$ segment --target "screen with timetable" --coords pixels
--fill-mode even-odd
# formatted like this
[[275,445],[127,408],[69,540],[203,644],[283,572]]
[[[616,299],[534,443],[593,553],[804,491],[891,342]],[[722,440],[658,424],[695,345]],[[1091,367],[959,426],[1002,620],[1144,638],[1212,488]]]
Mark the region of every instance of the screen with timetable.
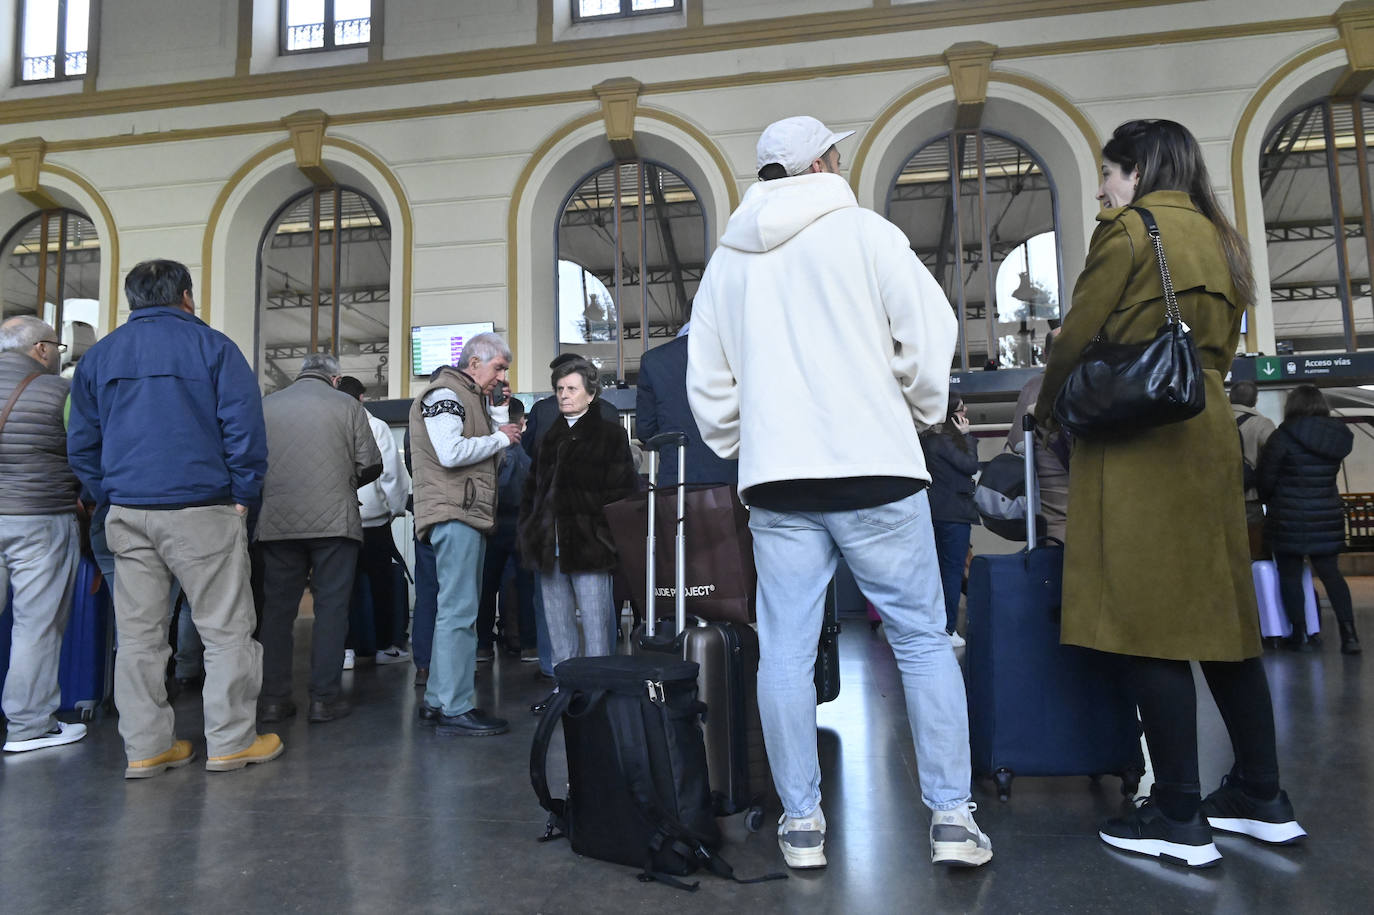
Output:
[[418,376],[424,376],[445,365],[458,365],[460,354],[466,340],[477,334],[494,331],[494,322],[415,326],[412,327],[412,372]]

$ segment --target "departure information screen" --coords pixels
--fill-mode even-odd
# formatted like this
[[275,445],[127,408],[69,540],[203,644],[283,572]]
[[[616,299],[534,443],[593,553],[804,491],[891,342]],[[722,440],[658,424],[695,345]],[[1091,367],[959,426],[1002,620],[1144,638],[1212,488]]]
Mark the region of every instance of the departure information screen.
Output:
[[444,365],[458,366],[461,351],[466,340],[480,333],[494,331],[494,323],[489,321],[472,323],[416,326],[412,326],[412,372],[418,376],[424,376]]

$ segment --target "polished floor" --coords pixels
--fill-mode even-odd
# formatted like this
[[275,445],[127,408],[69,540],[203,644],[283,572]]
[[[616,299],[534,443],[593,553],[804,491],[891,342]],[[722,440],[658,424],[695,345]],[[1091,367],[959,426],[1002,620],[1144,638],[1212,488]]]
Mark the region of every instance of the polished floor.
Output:
[[[528,784],[528,751],[535,722],[524,707],[545,689],[530,666],[503,656],[479,674],[480,702],[512,717],[512,733],[492,739],[440,738],[417,723],[410,665],[359,669],[344,676],[356,710],[346,721],[310,726],[300,716],[280,728],[288,750],[277,762],[218,775],[195,765],[144,781],[122,780],[123,755],[114,720],[98,721],[83,743],[0,759],[0,913],[363,912],[629,913],[1148,912],[1369,912],[1374,905],[1374,806],[1371,802],[1374,692],[1364,658],[1341,656],[1332,630],[1319,654],[1270,653],[1266,659],[1275,699],[1284,779],[1311,839],[1301,847],[1274,848],[1219,835],[1223,865],[1200,873],[1108,850],[1095,836],[1095,824],[1122,803],[1115,778],[1018,779],[1009,802],[999,803],[989,782],[975,785],[979,822],[994,842],[995,859],[981,870],[948,872],[928,864],[928,813],[920,802],[912,747],[890,650],[861,620],[849,620],[842,635],[842,693],[820,711],[829,868],[746,887],[704,876],[696,894],[635,880],[634,870],[574,856],[565,842],[539,843],[544,817]],[[724,854],[744,876],[782,868],[768,827],[727,844]],[[1229,764],[1229,748],[1214,706],[1204,699],[1200,717],[1203,781],[1214,784]],[[1374,579],[1353,580],[1361,630],[1374,633]],[[195,739],[201,723],[198,696],[186,694],[176,701],[179,734]]]

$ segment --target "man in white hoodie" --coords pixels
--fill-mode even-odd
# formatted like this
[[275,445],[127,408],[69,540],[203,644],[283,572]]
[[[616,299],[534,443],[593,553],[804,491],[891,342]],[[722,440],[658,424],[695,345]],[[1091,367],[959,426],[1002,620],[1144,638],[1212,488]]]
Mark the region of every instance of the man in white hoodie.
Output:
[[[962,676],[945,629],[945,615],[926,488],[929,478],[917,432],[944,419],[957,324],[947,299],[896,226],[861,206],[840,173],[838,143],[853,133],[834,133],[812,117],[792,117],[770,124],[756,146],[760,178],[732,215],[695,295],[687,381],[690,404],[704,441],[724,459],[738,459],[740,495],[749,506],[759,584],[758,625],[761,647],[758,695],[769,759],[784,811],[777,834],[789,867],[824,867],[825,820],[821,807],[813,673],[826,587],[842,554],[866,597],[877,607],[901,671],[924,801],[933,811],[930,835],[934,863],[977,867],[991,859],[991,844],[973,820],[966,700]],[[865,409],[856,409],[852,391],[865,390]]]

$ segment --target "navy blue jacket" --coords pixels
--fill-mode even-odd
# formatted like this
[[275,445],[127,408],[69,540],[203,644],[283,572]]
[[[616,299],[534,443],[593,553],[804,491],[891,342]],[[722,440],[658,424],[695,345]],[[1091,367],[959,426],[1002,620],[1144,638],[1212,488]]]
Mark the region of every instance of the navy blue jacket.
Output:
[[1343,461],[1353,449],[1353,432],[1340,419],[1324,416],[1306,416],[1284,421],[1269,438],[1261,454],[1257,472],[1257,486],[1261,497],[1267,504],[1266,523],[1273,551],[1277,553],[1322,556],[1341,552],[1345,546],[1345,524],[1337,478]]
[[261,396],[254,373],[233,341],[179,308],[167,306],[135,310],[126,322],[92,347],[80,360],[72,385],[68,441],[68,461],[85,487],[99,502],[134,507],[240,503],[252,507],[259,504],[267,465],[267,446]]
[[[956,431],[922,433],[920,438],[931,479],[929,494],[931,516],[933,521],[976,524],[980,523],[973,497],[975,486],[972,476],[980,470],[974,443]],[[970,447],[967,451],[960,443],[960,438]]]
[[[687,434],[685,459],[687,464],[686,483],[738,484],[738,461],[723,460],[703,442],[687,399],[686,378],[688,359],[688,337],[684,335],[644,353],[640,366],[636,396],[636,435],[642,442],[664,432],[681,431]],[[663,451],[658,481],[665,485],[677,483],[677,449],[671,448]]]

